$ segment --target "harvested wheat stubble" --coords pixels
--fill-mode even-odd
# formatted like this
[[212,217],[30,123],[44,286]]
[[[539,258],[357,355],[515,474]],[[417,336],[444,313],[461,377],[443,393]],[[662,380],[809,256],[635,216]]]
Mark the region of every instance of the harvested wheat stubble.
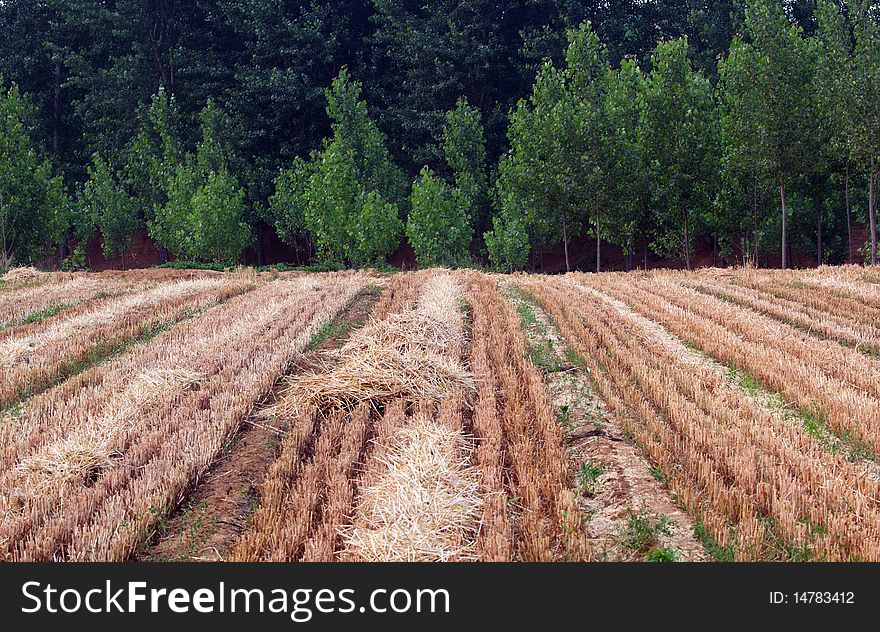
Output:
[[752,374],[764,384],[782,394],[789,402],[825,421],[834,432],[855,437],[871,445],[877,453],[880,449],[880,362],[836,343],[817,340],[789,326],[722,301],[681,287],[664,278],[629,282],[616,278],[606,280],[604,287],[608,292],[629,303],[644,315],[655,318],[672,332],[723,362],[730,363]]
[[827,452],[822,444],[804,431],[746,397],[718,371],[695,362],[681,362],[688,354],[683,344],[678,351],[619,302],[594,289],[575,287],[570,280],[584,281],[581,275],[572,275],[567,281],[547,283],[535,292],[551,311],[568,339],[590,364],[597,386],[643,448],[660,468],[687,510],[699,519],[718,545],[735,547],[737,559],[789,559],[804,556],[832,560],[879,558],[880,517],[877,505],[878,484],[840,455]]
[[[138,560],[221,561],[227,557],[245,530],[249,528],[257,506],[255,494],[279,456],[280,444],[288,429],[285,423],[269,422],[261,418],[259,411],[275,402],[280,377],[271,395],[250,414],[233,440],[229,442],[177,511],[163,527],[150,547],[139,552]],[[361,326],[375,304],[382,287],[372,284],[361,290],[334,320],[334,326],[321,329],[322,333],[311,341],[309,351],[289,367],[285,372],[290,373],[309,365],[318,355],[341,345],[353,330]]]
[[[394,485],[394,465],[415,474],[419,464],[404,462],[417,454],[411,451],[396,452],[386,441],[389,432],[408,432],[413,441],[429,442],[440,435],[432,416],[424,416],[412,425],[402,410],[408,405],[431,408],[434,402],[471,390],[472,379],[462,366],[459,358],[465,333],[457,302],[461,290],[448,272],[431,272],[396,277],[376,306],[383,315],[355,333],[333,357],[325,372],[295,376],[269,414],[295,420],[290,435],[283,440],[282,456],[265,482],[252,530],[244,535],[232,557],[238,560],[425,559],[455,559],[467,549],[467,534],[473,532],[477,524],[464,505],[445,504],[446,516],[436,513],[437,506],[419,507],[405,503],[409,488]],[[409,513],[397,516],[423,528],[419,542],[395,540],[396,548],[376,546],[369,551],[360,549],[358,542],[391,542],[390,521],[380,519],[370,512],[370,504],[378,493],[392,500],[392,508],[408,507]],[[422,483],[438,492],[445,481],[429,479],[455,470],[465,477],[467,465],[466,455],[441,469],[420,471]],[[371,488],[358,483],[358,462],[364,462],[363,480],[376,482]],[[463,444],[465,437],[445,425],[443,431]],[[462,457],[445,447],[441,457]],[[368,451],[366,441],[371,434],[373,439]],[[343,536],[346,542],[345,550],[340,550]],[[357,386],[370,383],[368,391]],[[381,451],[388,459],[376,457]],[[458,540],[449,535],[455,530]]]
[[[164,334],[31,400],[17,422],[17,431],[2,449],[0,512],[0,546],[7,559],[119,560],[128,558],[149,535],[155,520],[175,505],[189,487],[210,464],[257,401],[266,396],[283,368],[307,346],[315,332],[335,315],[370,278],[364,274],[338,274],[266,284]],[[151,370],[173,368],[204,376],[184,389],[165,390],[158,398],[141,395],[137,414],[132,414],[113,436],[116,454],[111,465],[91,474],[88,481],[70,480],[55,483],[52,494],[28,495],[26,460],[72,437],[86,434],[130,387],[131,377]],[[153,384],[162,379],[162,374],[153,374]],[[146,380],[138,385],[149,390]]]
[[71,276],[55,282],[47,282],[37,287],[28,286],[16,289],[9,289],[0,294],[0,328],[5,328],[24,323],[28,319],[45,312],[73,306],[106,293],[112,293],[132,284],[114,283],[104,283],[97,279],[81,276]]
[[[309,483],[319,465],[317,451],[319,437],[333,431],[345,418],[345,410],[330,411],[329,417],[314,403],[297,416],[282,418],[288,428],[282,440],[279,457],[270,469],[259,491],[260,503],[254,514],[251,528],[244,533],[229,557],[234,561],[291,561],[301,559],[307,539],[313,528],[313,507],[319,507],[316,491]],[[418,295],[413,275],[396,275],[387,285],[374,308],[382,317],[404,307]],[[327,439],[319,445],[326,445]]]
[[107,296],[145,291],[159,283],[204,278],[220,278],[223,274],[210,271],[183,271],[159,269],[125,271],[108,271],[97,273],[41,273],[37,279],[29,282],[7,283],[4,278],[0,278],[5,283],[0,288],[0,328],[10,327],[32,317],[48,311],[68,309],[86,301]]
[[77,365],[98,349],[98,357],[112,351],[114,347],[166,323],[172,323],[192,312],[209,306],[254,287],[254,280],[246,275],[237,275],[231,279],[220,278],[187,280],[161,284],[142,292],[89,302],[43,322],[11,329],[0,334],[0,406],[8,405],[30,392],[49,385],[53,381],[76,369]]
[[880,317],[880,288],[864,287],[830,275],[826,278],[802,271],[774,271],[738,270],[733,273],[720,276],[731,285],[742,287],[794,306],[796,310],[798,305],[811,309],[825,318],[834,318],[854,326],[876,325]]
[[154,282],[141,282],[125,279],[106,279],[97,275],[91,276],[64,274],[53,280],[47,280],[36,286],[31,285],[14,289],[8,289],[0,294],[0,329],[17,325],[42,313],[69,309],[86,301],[108,295],[134,291],[143,291],[154,285]]
[[[499,495],[502,503],[511,500],[509,509],[500,520],[484,514],[485,521],[477,544],[481,559],[543,561],[558,559],[588,559],[592,554],[580,528],[580,515],[574,495],[568,488],[566,462],[561,432],[540,373],[527,359],[527,344],[521,329],[509,326],[519,319],[512,306],[500,296],[491,277],[470,272],[466,277],[474,321],[472,369],[479,384],[495,385],[491,390],[479,389],[475,407],[474,432],[477,443],[485,442],[489,450],[477,456],[486,493]],[[497,424],[486,417],[497,417]]]
[[[519,310],[527,309],[533,314],[534,324],[523,323],[532,348],[545,348],[549,343],[559,368],[545,371],[545,377],[553,403],[559,409],[569,463],[570,486],[578,495],[578,504],[586,515],[583,526],[597,557],[616,561],[643,560],[648,551],[632,549],[623,539],[632,515],[667,521],[668,533],[659,535],[654,546],[672,548],[678,561],[700,561],[708,559],[705,549],[693,535],[693,519],[678,507],[670,491],[651,472],[651,466],[639,448],[629,441],[620,422],[598,395],[591,381],[590,372],[579,364],[571,365],[570,349],[552,318],[528,296],[542,280],[520,275],[515,284],[528,294],[522,295],[512,291],[510,282],[503,283],[508,297]],[[583,481],[584,467],[600,468],[600,473],[594,481]]]
[[[880,309],[880,285],[878,281],[880,277],[880,266],[870,266],[864,267],[856,265],[835,267],[825,266],[813,270],[803,271],[799,286],[806,290],[815,292],[833,299],[843,299]],[[784,274],[779,276],[785,278]]]
[[678,281],[683,285],[754,310],[796,327],[806,332],[822,338],[833,340],[867,353],[880,353],[880,326],[872,322],[868,316],[863,316],[861,320],[853,317],[853,311],[838,311],[830,312],[812,307],[756,287],[743,287],[730,283],[722,283],[706,277],[689,278],[681,277]]
[[70,435],[21,461],[13,470],[17,473],[22,474],[27,486],[37,493],[52,493],[54,487],[70,482],[86,483],[101,470],[112,465],[114,458],[118,458],[124,448],[121,443],[137,422],[136,415],[152,402],[170,393],[182,392],[194,388],[204,378],[202,374],[182,368],[163,368],[151,370],[136,376],[121,395],[110,401],[102,416],[93,425],[77,428]]

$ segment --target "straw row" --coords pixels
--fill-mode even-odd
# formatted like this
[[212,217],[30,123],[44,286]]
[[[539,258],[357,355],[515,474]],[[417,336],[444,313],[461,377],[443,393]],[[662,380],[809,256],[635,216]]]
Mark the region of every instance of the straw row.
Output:
[[93,355],[96,359],[113,351],[116,346],[133,339],[164,324],[176,322],[188,314],[254,288],[254,278],[244,275],[237,275],[231,278],[208,278],[163,283],[142,292],[90,301],[43,322],[10,329],[0,334],[0,407],[7,406],[29,393],[44,387],[65,374],[76,371],[79,365]]
[[[470,559],[480,499],[476,485],[461,484],[473,476],[461,417],[471,380],[459,363],[464,333],[457,302],[459,288],[448,273],[428,272],[394,278],[375,306],[380,315],[354,334],[326,363],[324,370],[294,376],[269,414],[291,421],[279,458],[268,473],[251,531],[243,535],[231,557],[235,560],[327,561],[336,559],[421,560]],[[450,371],[445,379],[438,379],[439,372],[425,369],[439,365]],[[385,354],[383,363],[374,361]]]
[[639,312],[658,321],[673,333],[726,364],[731,364],[751,374],[767,387],[782,394],[790,403],[826,422],[833,432],[863,440],[880,453],[880,362],[836,343],[818,340],[782,323],[753,312],[679,286],[668,280],[626,282],[619,277],[606,279],[602,286],[605,291],[633,306]]
[[[472,379],[450,384],[431,398],[406,396],[395,401],[411,403],[416,410],[401,427],[389,434],[391,423],[376,432],[359,489],[353,523],[342,531],[345,543],[344,558],[373,561],[462,561],[475,559],[474,540],[483,501],[479,488],[478,474],[472,463],[472,443],[466,435],[463,420],[468,397],[473,391]],[[448,365],[460,366],[466,338],[464,319],[460,310],[461,287],[451,274],[437,271],[421,285],[419,301],[414,309],[386,318],[386,325],[373,329],[373,337],[383,341],[397,330],[400,322],[414,323],[406,334],[408,347],[420,348],[445,360]],[[362,353],[370,347],[361,336],[354,336],[342,352]]]
[[[269,283],[207,311],[204,315],[164,333],[145,345],[135,348],[32,399],[8,431],[0,452],[0,551],[9,559],[127,560],[151,532],[157,519],[174,507],[214,459],[257,402],[264,398],[287,365],[304,349],[321,326],[332,319],[370,279],[365,274],[335,274]],[[111,459],[71,477],[62,459],[72,454],[63,447],[74,444],[94,449],[93,437],[102,438],[111,448]],[[28,486],[35,475],[47,483],[51,493],[30,494]],[[174,369],[178,375],[161,373]]]
[[469,272],[466,277],[473,318],[473,334],[471,364],[478,386],[473,425],[477,448],[475,456],[487,498],[483,515],[483,526],[477,544],[480,559],[500,561],[507,560],[542,561],[585,558],[590,555],[580,527],[580,514],[573,494],[569,488],[561,431],[540,373],[527,359],[527,343],[520,328],[511,326],[518,318],[513,308],[499,293],[492,278]]
[[[355,524],[343,531],[346,553],[355,559],[369,561],[472,561],[476,559],[473,539],[482,506],[478,475],[471,462],[472,446],[461,432],[435,418],[432,411],[416,415],[394,433],[386,445],[380,447],[385,455],[374,458],[381,472],[373,483],[360,486]],[[460,416],[454,405],[448,414]]]
[[451,351],[462,343],[463,331],[458,324],[454,290],[435,280],[443,276],[428,277],[417,306],[396,311],[381,319],[373,319],[354,334],[338,352],[329,354],[319,369],[292,376],[288,379],[280,400],[268,414],[287,419],[295,418],[315,404],[322,410],[350,409],[363,402],[380,405],[396,398],[438,400],[457,388],[473,388],[472,378]]
[[757,311],[794,326],[808,333],[841,343],[867,353],[880,354],[880,319],[872,322],[871,317],[866,314],[860,318],[854,317],[854,313],[841,311],[829,312],[789,299],[777,292],[757,287],[743,287],[730,283],[721,283],[710,279],[697,277],[693,279],[684,277],[679,280],[683,285]]
[[672,490],[720,546],[733,546],[739,559],[789,559],[803,552],[821,559],[880,559],[880,509],[875,499],[880,497],[880,486],[842,456],[833,454],[801,428],[746,396],[726,380],[720,367],[696,359],[682,343],[678,348],[624,304],[598,291],[563,282],[529,284],[529,289],[551,311],[567,339],[584,358],[603,397],[653,461],[661,468]]
[[[350,412],[358,423],[347,423],[349,412],[342,409],[320,411],[321,400],[304,398],[304,409],[292,414],[288,406],[273,406],[268,413],[286,424],[287,429],[281,443],[279,456],[267,473],[259,493],[260,501],[249,530],[243,534],[229,558],[234,561],[294,561],[302,559],[311,538],[319,530],[325,534],[322,546],[309,549],[313,558],[334,557],[338,542],[330,543],[329,528],[322,528],[323,516],[329,516],[329,524],[345,523],[352,510],[351,505],[335,508],[335,515],[331,516],[323,508],[330,490],[321,474],[334,467],[333,461],[338,460],[343,432],[348,437],[347,444],[352,446],[371,416],[370,406],[365,402]],[[388,284],[374,307],[377,322],[404,308],[418,296],[418,287],[413,275],[397,275]],[[403,401],[390,402],[385,419],[392,419],[391,410],[399,409],[403,418]],[[348,494],[349,487],[336,482],[333,492],[335,499]],[[351,471],[349,482],[353,482],[356,473]],[[382,420],[375,426],[384,427]],[[367,428],[365,438],[371,433]]]

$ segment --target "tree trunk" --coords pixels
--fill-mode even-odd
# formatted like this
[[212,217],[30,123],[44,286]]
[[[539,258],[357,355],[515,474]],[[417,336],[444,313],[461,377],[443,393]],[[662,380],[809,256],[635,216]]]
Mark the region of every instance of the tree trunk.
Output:
[[566,272],[570,272],[570,266],[568,244],[567,221],[567,216],[564,212],[562,217],[563,223],[563,228],[564,250],[565,256]]
[[869,214],[870,236],[870,257],[871,265],[877,265],[877,238],[876,215],[876,203],[874,195],[875,180],[876,180],[874,171],[875,163],[874,156],[871,159],[869,183]]
[[160,262],[163,264],[167,263],[169,258],[167,249],[161,243],[158,248],[160,258]]
[[847,262],[851,265],[853,262],[852,250],[853,252],[852,234],[851,207],[849,196],[849,161],[847,160],[845,172],[845,200],[847,225],[848,247]]
[[256,256],[257,260],[257,265],[261,266],[265,265],[264,259],[263,246],[263,224],[260,220],[257,223],[257,237],[255,245]]
[[684,251],[686,268],[689,272],[691,269],[690,253],[689,242],[689,218],[687,213],[685,213],[684,220]]
[[786,194],[784,181],[780,179],[780,194],[782,210],[782,217],[781,256],[781,269],[787,269],[788,265],[787,252],[787,221],[786,198]]
[[644,270],[647,271],[648,267],[648,245],[647,240],[646,240],[643,245],[643,252]]
[[53,110],[53,118],[52,141],[53,151],[56,159],[59,159],[60,139],[61,81],[61,59],[56,57],[54,71],[54,87]]
[[626,272],[631,272],[633,265],[633,245],[634,247],[632,236],[629,240],[627,250],[625,256],[625,268]]
[[600,209],[597,203],[596,212],[596,255],[597,259],[596,264],[596,271],[597,273],[601,272],[601,242],[600,235],[601,237],[600,224]]
[[817,267],[822,265],[824,260],[823,241],[822,212],[822,202],[821,198],[818,194],[814,203],[816,208],[817,224]]

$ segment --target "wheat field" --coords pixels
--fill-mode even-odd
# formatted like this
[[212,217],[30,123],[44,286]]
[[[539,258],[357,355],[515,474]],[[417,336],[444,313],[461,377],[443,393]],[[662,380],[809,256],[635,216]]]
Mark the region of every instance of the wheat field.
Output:
[[0,559],[15,561],[229,560],[234,561],[880,561],[880,270],[853,266],[805,270],[718,269],[546,276],[435,269],[386,275],[367,270],[326,273],[135,271],[109,275],[27,272],[0,284]]

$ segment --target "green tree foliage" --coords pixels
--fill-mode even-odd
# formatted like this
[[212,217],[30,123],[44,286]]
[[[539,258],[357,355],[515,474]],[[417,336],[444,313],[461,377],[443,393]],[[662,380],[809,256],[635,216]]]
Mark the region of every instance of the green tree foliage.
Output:
[[599,236],[621,247],[627,259],[627,269],[632,268],[632,255],[640,232],[644,231],[645,218],[648,201],[648,180],[645,162],[642,123],[642,109],[645,101],[646,83],[638,64],[633,60],[623,60],[618,71],[608,71],[602,125],[602,146],[599,154],[602,160],[603,186],[602,204],[605,208],[604,215],[596,217],[597,231],[597,271],[601,265]]
[[717,114],[711,85],[701,73],[694,71],[688,58],[688,40],[680,39],[659,43],[652,59],[653,68],[647,81],[643,126],[647,159],[651,173],[653,205],[656,223],[654,250],[673,256],[681,256],[690,270],[693,241],[710,208],[715,192],[715,175],[717,171]]
[[719,63],[719,119],[722,149],[721,154],[721,180],[716,202],[716,211],[713,223],[717,235],[724,245],[738,237],[744,264],[757,262],[760,247],[769,245],[765,243],[769,216],[773,211],[773,185],[768,176],[772,169],[765,152],[761,151],[760,129],[752,115],[759,107],[756,101],[761,97],[752,87],[752,77],[760,71],[760,59],[753,48],[736,39],[732,44],[728,56]]
[[[601,134],[603,81],[606,71],[604,47],[587,22],[571,33],[565,68],[559,69],[547,61],[539,72],[529,101],[521,100],[512,114],[509,131],[510,151],[500,160],[497,199],[501,206],[499,227],[506,232],[517,226],[527,226],[539,235],[561,236],[565,249],[566,269],[571,267],[568,249],[569,240],[581,231],[584,223],[600,202],[602,179]],[[510,243],[508,239],[489,234],[486,241],[496,245]],[[490,249],[490,256],[497,261],[503,260],[501,252]]]
[[360,194],[356,207],[357,212],[350,222],[348,233],[353,245],[351,260],[355,266],[365,266],[383,263],[387,255],[394,252],[399,246],[403,230],[397,206],[384,201],[378,192],[370,191]]
[[79,199],[85,216],[91,219],[98,228],[103,238],[103,251],[106,256],[119,255],[123,257],[123,267],[125,252],[130,248],[134,234],[142,224],[142,217],[140,213],[137,200],[131,196],[125,185],[124,176],[114,170],[107,160],[97,154],[88,170],[89,179],[83,187]]
[[362,85],[353,79],[347,68],[343,68],[326,93],[327,103],[327,114],[332,122],[333,138],[343,149],[351,154],[352,167],[360,185],[366,191],[378,191],[387,201],[400,205],[405,197],[406,186],[404,177],[401,171],[392,160],[388,151],[386,138],[369,116],[366,101],[361,99]]
[[15,85],[3,89],[3,79],[0,75],[0,269],[5,270],[14,262],[30,262],[45,254],[49,245],[60,237],[62,231],[63,209],[66,203],[61,178],[53,175],[50,163],[41,156],[31,138],[27,124],[29,117],[27,104]]
[[856,159],[866,170],[868,177],[868,200],[869,230],[868,259],[873,265],[878,263],[877,220],[877,190],[880,177],[880,5],[869,0],[857,0],[851,4],[855,45],[853,53],[854,76],[857,92],[853,121],[853,153]]
[[330,123],[326,115],[325,89],[337,75],[339,68],[370,57],[365,38],[371,29],[369,0],[219,0],[218,24],[232,50],[224,54],[234,60],[234,71],[229,83],[219,88],[227,95],[223,103],[235,123],[230,141],[236,154],[245,159],[235,165],[237,174],[246,187],[249,201],[262,201],[273,193],[273,181],[281,165],[289,165],[298,156],[308,156],[330,132]]
[[238,261],[251,240],[250,228],[244,220],[246,210],[243,191],[228,168],[228,151],[218,134],[221,112],[210,100],[201,114],[201,127],[202,137],[195,154],[187,154],[170,177],[166,203],[156,210],[155,217],[148,224],[150,235],[177,257],[231,264]]
[[488,180],[486,166],[486,156],[485,141],[480,111],[469,105],[465,98],[460,98],[454,109],[447,113],[447,122],[444,132],[444,141],[443,145],[446,162],[452,173],[459,199],[464,206],[470,225],[479,227],[485,226],[487,220],[488,204]]
[[788,229],[787,190],[799,175],[805,172],[805,163],[811,159],[809,139],[812,132],[812,80],[815,68],[811,51],[800,26],[790,23],[781,5],[773,0],[754,0],[747,5],[745,21],[746,39],[735,45],[746,55],[755,57],[753,61],[728,67],[728,74],[736,71],[747,72],[750,66],[759,70],[731,81],[749,94],[743,97],[750,103],[751,111],[748,115],[753,137],[757,139],[753,158],[763,162],[768,167],[768,175],[776,184],[781,205],[781,251],[783,268],[788,264]]
[[855,79],[853,63],[852,28],[834,3],[822,0],[818,3],[816,14],[818,25],[818,51],[816,79],[816,106],[820,120],[826,130],[828,142],[826,148],[835,164],[835,168],[844,170],[844,197],[847,231],[847,261],[852,264],[853,244],[852,212],[850,198],[850,167],[855,141],[854,135],[859,95]]
[[[498,210],[492,220],[492,229],[483,234],[491,263],[498,270],[509,272],[515,270],[521,270],[526,267],[531,247],[527,223],[528,210],[518,207],[519,198],[516,194],[505,191],[503,183],[511,181],[507,178],[502,176],[499,180],[499,185],[496,191],[496,206]],[[509,160],[502,160],[502,167],[508,168],[511,163]]]
[[[759,250],[781,250],[788,265],[791,247],[829,261],[839,261],[856,224],[868,224],[867,260],[876,259],[876,203],[880,165],[880,8],[875,0],[627,0],[599,3],[583,0],[441,1],[387,0],[221,0],[169,1],[9,0],[0,4],[0,72],[20,86],[30,105],[24,126],[33,145],[44,149],[80,202],[55,204],[50,225],[36,223],[40,243],[79,241],[80,250],[98,227],[108,252],[121,253],[142,224],[185,257],[228,258],[245,242],[243,224],[261,234],[267,223],[287,242],[349,265],[379,258],[393,249],[407,213],[408,178],[426,164],[440,175],[466,211],[474,231],[483,234],[492,263],[505,268],[541,261],[545,249],[582,241],[590,231],[596,242],[596,269],[601,269],[603,243],[620,245],[627,257],[651,235],[654,249],[689,260],[695,235],[708,236],[727,254],[740,250],[745,260],[756,261]],[[705,146],[721,146],[704,183],[660,141],[691,132],[643,124],[661,104],[675,110],[677,80],[665,96],[654,90],[657,69],[647,81],[642,74],[657,45],[686,37],[689,65],[715,84],[719,106]],[[227,114],[213,124],[213,141],[200,137],[199,115],[210,98]],[[364,81],[372,107],[368,117],[360,87],[344,70],[334,91],[324,89],[344,66]],[[228,253],[210,233],[221,216],[230,227]],[[221,148],[221,159],[200,157],[196,146]],[[568,267],[586,265],[567,257]]]
[[269,199],[268,218],[281,240],[290,245],[295,246],[299,240],[303,238],[305,234],[306,193],[317,164],[316,160],[307,161],[298,156],[294,160],[291,168],[280,173],[275,180],[275,191]]
[[467,212],[466,202],[459,193],[433,174],[429,168],[425,167],[413,185],[410,200],[411,209],[406,226],[406,235],[415,252],[418,263],[422,266],[456,266],[467,260],[468,248],[473,236]]
[[309,162],[299,159],[276,179],[276,191],[270,201],[270,215],[280,236],[293,245],[306,231],[313,242],[321,261],[357,265],[377,264],[398,247],[402,229],[398,210],[403,199],[404,177],[390,158],[383,135],[369,116],[366,102],[360,99],[361,85],[352,79],[347,69],[343,69],[326,94],[328,114],[333,122],[333,137],[321,152],[315,152]]

